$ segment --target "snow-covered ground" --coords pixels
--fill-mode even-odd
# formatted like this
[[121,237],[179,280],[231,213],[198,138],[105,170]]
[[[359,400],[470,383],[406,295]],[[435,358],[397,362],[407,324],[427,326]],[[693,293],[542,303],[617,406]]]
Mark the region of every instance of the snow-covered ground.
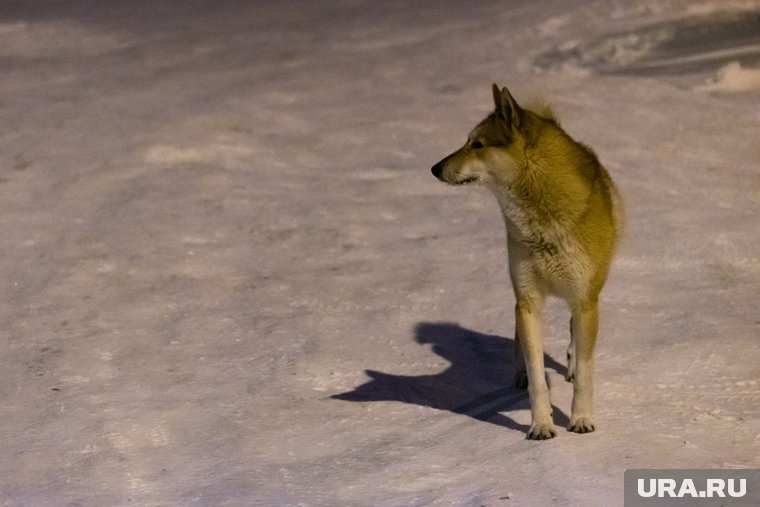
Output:
[[[445,2],[435,1],[246,2],[241,0],[165,2],[3,0],[0,6],[0,229],[2,236],[0,331],[0,506],[427,506],[622,505],[623,470],[627,468],[760,468],[760,1],[561,0]],[[593,146],[620,188],[627,206],[628,230],[603,297],[596,386],[597,432],[581,436],[561,430],[556,439],[540,443],[524,439],[529,419],[527,395],[512,389],[513,300],[506,272],[504,232],[496,204],[483,188],[449,188],[433,179],[429,167],[456,147],[491,108],[491,82],[508,86],[519,101],[543,96],[552,103],[569,134]],[[568,311],[553,301],[545,312],[547,361],[557,424],[567,423],[572,387],[563,380]]]

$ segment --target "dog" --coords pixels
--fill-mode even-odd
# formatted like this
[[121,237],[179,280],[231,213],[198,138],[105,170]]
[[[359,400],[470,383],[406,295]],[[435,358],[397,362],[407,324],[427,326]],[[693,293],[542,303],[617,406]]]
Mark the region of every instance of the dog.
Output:
[[452,185],[480,184],[490,189],[498,201],[506,225],[509,274],[515,295],[516,386],[529,391],[532,421],[527,437],[531,439],[542,440],[555,437],[557,432],[553,422],[549,390],[545,374],[540,320],[543,303],[547,295],[559,296],[567,302],[571,310],[571,338],[567,353],[568,365],[566,380],[573,383],[572,411],[568,430],[578,433],[594,432],[593,409],[593,379],[594,351],[598,327],[598,298],[606,280],[622,227],[623,215],[620,197],[608,173],[589,147],[572,139],[561,127],[548,106],[534,111],[519,106],[507,88],[492,87],[495,110],[474,128],[463,146],[433,166],[431,171],[439,180]]

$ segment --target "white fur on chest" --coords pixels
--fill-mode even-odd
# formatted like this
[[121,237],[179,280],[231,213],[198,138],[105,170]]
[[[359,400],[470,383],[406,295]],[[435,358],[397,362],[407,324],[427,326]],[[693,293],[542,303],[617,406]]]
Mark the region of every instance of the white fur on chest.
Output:
[[505,220],[507,232],[510,273],[516,288],[540,287],[544,293],[556,295],[570,302],[588,293],[591,269],[589,257],[578,239],[570,232],[572,228],[557,219],[546,219],[519,205],[509,196],[497,197]]

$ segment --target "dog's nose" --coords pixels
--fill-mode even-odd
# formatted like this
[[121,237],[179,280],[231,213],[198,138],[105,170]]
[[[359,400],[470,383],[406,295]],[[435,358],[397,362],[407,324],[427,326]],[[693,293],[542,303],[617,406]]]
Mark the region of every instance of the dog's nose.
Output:
[[441,176],[443,172],[443,167],[441,163],[439,162],[433,166],[431,170],[433,174],[436,178],[441,179]]

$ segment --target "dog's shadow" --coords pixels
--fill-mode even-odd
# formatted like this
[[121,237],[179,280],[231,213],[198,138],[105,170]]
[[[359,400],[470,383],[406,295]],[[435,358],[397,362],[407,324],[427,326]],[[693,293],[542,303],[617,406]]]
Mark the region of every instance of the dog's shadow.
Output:
[[[419,323],[415,329],[415,341],[421,345],[432,344],[432,351],[451,363],[449,368],[438,374],[414,376],[395,375],[371,370],[365,372],[372,379],[350,392],[334,395],[333,399],[356,402],[395,401],[420,405],[465,415],[479,420],[525,432],[529,429],[528,425],[518,423],[503,412],[530,408],[527,391],[512,387],[515,371],[515,339],[479,333],[452,323]],[[567,368],[545,354],[545,366],[564,375]],[[562,411],[553,406],[555,424],[567,426],[569,419]]]

